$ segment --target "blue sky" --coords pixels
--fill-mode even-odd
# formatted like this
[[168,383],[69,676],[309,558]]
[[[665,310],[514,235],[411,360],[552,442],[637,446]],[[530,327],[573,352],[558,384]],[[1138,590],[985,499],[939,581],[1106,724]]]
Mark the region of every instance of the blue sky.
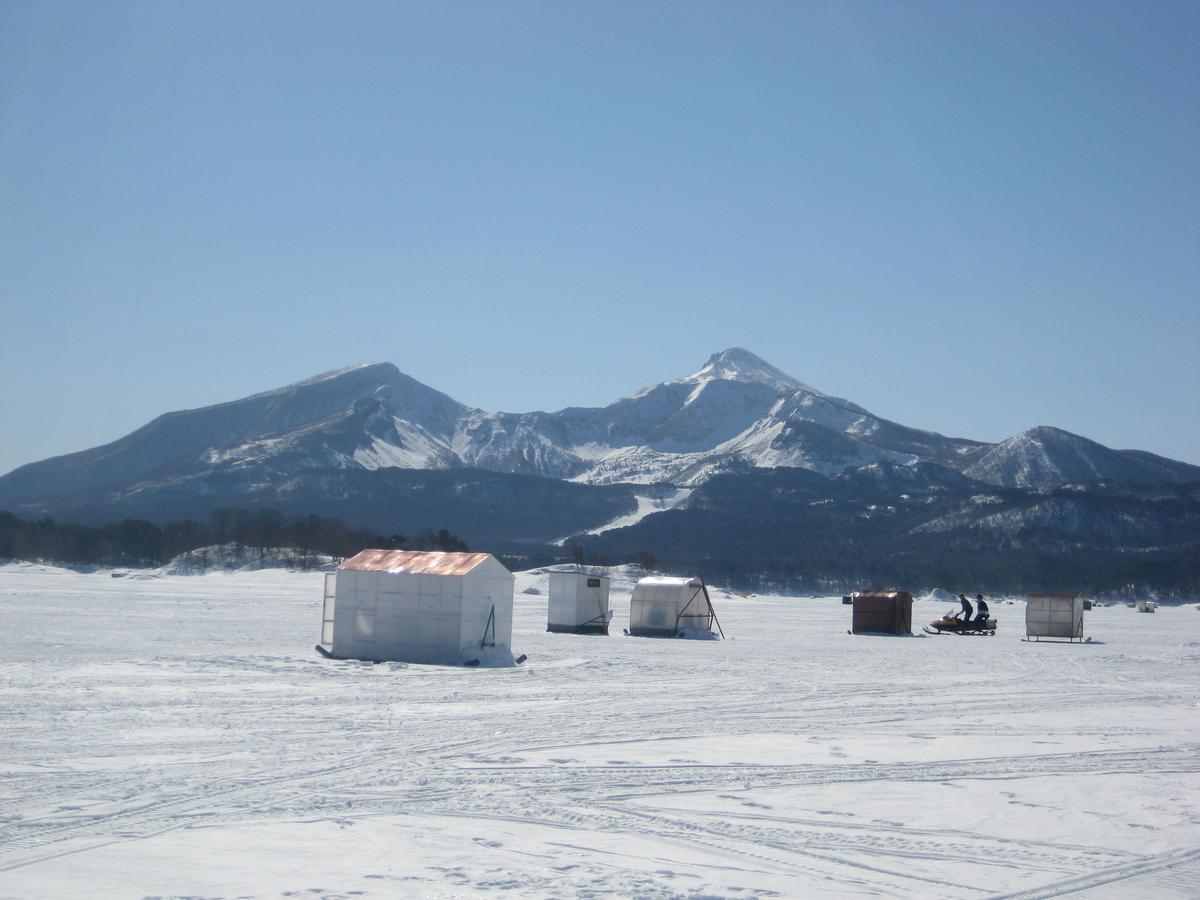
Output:
[[995,442],[1037,424],[1057,425],[1119,448],[1138,447],[1200,464],[1200,3],[1175,3],[40,3],[0,0],[0,302],[6,340],[0,359],[0,470],[118,438],[162,412],[228,400],[358,362],[383,360],[470,405],[512,411],[598,404],[699,367],[711,352],[741,344],[804,381],[908,425]]

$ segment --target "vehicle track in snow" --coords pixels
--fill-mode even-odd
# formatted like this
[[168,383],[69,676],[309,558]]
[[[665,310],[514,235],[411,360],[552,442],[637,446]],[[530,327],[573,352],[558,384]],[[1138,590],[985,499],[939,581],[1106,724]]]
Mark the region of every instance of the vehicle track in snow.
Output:
[[[724,766],[460,767],[461,741],[368,752],[351,762],[316,766],[284,773],[257,772],[104,814],[72,820],[39,821],[7,826],[1,844],[0,871],[58,856],[64,842],[104,842],[115,837],[144,837],[167,829],[240,820],[246,815],[383,814],[401,807],[437,815],[471,815],[480,808],[506,807],[509,818],[552,823],[585,830],[617,829],[657,836],[703,833],[727,850],[766,844],[795,854],[811,849],[871,852],[900,858],[931,854],[943,859],[980,854],[979,846],[993,842],[985,838],[937,841],[927,833],[915,841],[906,829],[856,825],[813,831],[811,823],[792,822],[793,828],[765,827],[759,822],[699,826],[684,819],[630,808],[629,803],[677,793],[896,781],[894,765]],[[1195,773],[1200,771],[1200,747],[1188,746],[1169,750],[1046,755],[1037,757],[955,760],[905,766],[903,780],[936,783],[1130,771],[1151,761],[1158,773]],[[1073,868],[1111,861],[1111,856],[1081,847],[1068,852],[1055,853],[1055,865]],[[1006,847],[1007,860],[1038,868],[1047,848],[1039,846],[1024,856]],[[947,777],[947,772],[975,766],[977,775]],[[582,806],[576,789],[581,782],[588,786]],[[411,783],[418,769],[422,785]]]
[[[1165,870],[1195,866],[1200,860],[1200,847],[1167,852],[1106,867],[1080,875],[1064,879],[1026,891],[997,895],[993,900],[1038,900],[1086,891],[1101,887],[1113,885]],[[1196,882],[1191,879],[1189,892],[1196,887]]]

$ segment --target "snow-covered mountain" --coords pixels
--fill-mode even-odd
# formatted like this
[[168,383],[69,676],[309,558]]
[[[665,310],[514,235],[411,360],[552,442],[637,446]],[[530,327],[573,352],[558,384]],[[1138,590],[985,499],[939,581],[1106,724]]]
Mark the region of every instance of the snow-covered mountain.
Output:
[[1148,485],[1200,479],[1200,468],[1142,451],[1113,450],[1088,439],[1057,428],[1041,426],[1017,435],[992,448],[963,472],[978,481],[1009,487],[1042,490],[1066,484],[1087,484],[1101,482]]
[[[267,468],[275,471],[335,467],[379,468],[381,464],[428,468],[458,463],[444,448],[467,408],[399,372],[392,364],[376,364],[329,373],[284,388],[205,408],[166,413],[134,432],[110,444],[24,466],[0,479],[0,495],[6,503],[42,496],[129,489],[146,482],[183,479],[216,469]],[[374,455],[388,453],[386,463]]]
[[568,408],[558,412],[498,413],[469,408],[401,373],[393,364],[379,363],[332,372],[284,388],[201,409],[168,413],[112,444],[26,466],[0,480],[0,496],[10,499],[99,488],[128,488],[146,479],[183,478],[213,469],[267,468],[277,472],[317,468],[379,468],[442,469],[462,466],[596,483],[699,482],[717,469],[735,463],[756,466],[798,466],[830,473],[876,461],[909,461],[919,457],[952,463],[981,455],[987,446],[908,429],[878,418],[852,403],[822,394],[739,347],[713,355],[697,372],[642,390],[602,408]]
[[213,490],[214,480],[252,490],[257,485],[281,485],[306,473],[347,471],[479,469],[508,474],[541,476],[587,484],[669,484],[693,488],[719,472],[788,467],[832,475],[874,465],[905,466],[936,464],[996,485],[1043,491],[1069,482],[1122,481],[1139,484],[1200,480],[1200,468],[1134,451],[1115,451],[1057,429],[1036,429],[995,446],[901,426],[801,382],[744,349],[736,347],[713,355],[696,372],[640,390],[605,407],[513,414],[472,409],[406,375],[388,362],[335,371],[280,389],[205,408],[164,414],[126,437],[105,446],[24,466],[0,479],[0,508],[54,511],[86,500],[91,505],[137,497],[142,509],[156,492],[174,499]]
[[[731,465],[797,466],[830,472],[883,459],[894,461],[912,459],[914,446],[934,447],[945,456],[945,437],[907,430],[878,419],[854,404],[822,394],[739,347],[713,355],[697,372],[643,389],[604,408],[569,408],[556,413],[507,414],[471,412],[452,446],[464,464],[506,471],[527,472],[594,483],[632,482],[694,484]],[[969,451],[976,448],[969,442],[961,442]]]

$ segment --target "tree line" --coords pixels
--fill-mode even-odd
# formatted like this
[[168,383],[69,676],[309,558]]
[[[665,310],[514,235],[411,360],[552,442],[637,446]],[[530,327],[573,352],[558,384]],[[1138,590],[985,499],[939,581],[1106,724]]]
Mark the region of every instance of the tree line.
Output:
[[131,519],[99,526],[59,523],[51,518],[24,520],[0,510],[0,559],[17,559],[75,565],[158,567],[181,555],[217,544],[262,550],[283,547],[295,549],[298,562],[303,568],[323,556],[346,558],[365,548],[466,551],[467,543],[446,529],[431,530],[412,536],[398,533],[385,535],[366,529],[350,527],[338,519],[312,515],[287,518],[275,510],[249,510],[217,509],[204,522],[184,521],[160,526],[145,520]]

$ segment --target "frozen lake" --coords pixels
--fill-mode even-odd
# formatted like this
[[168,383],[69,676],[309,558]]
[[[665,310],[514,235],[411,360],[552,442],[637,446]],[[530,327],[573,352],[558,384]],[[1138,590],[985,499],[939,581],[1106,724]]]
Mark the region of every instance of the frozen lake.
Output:
[[[0,669],[0,897],[120,896],[527,896],[989,896],[1196,897],[1200,891],[1200,612],[1190,605],[1147,615],[1112,606],[1086,614],[1090,645],[1023,644],[1023,605],[992,604],[1001,631],[994,638],[849,636],[849,610],[839,600],[712,596],[729,641],[711,642],[545,634],[546,576],[518,575],[513,648],[530,660],[514,670],[485,670],[326,661],[312,650],[321,628],[321,575],[278,572],[134,579],[13,565],[0,569],[0,617],[7,635]],[[616,635],[628,617],[628,585],[613,587]],[[936,618],[945,604],[916,603],[913,627]]]

